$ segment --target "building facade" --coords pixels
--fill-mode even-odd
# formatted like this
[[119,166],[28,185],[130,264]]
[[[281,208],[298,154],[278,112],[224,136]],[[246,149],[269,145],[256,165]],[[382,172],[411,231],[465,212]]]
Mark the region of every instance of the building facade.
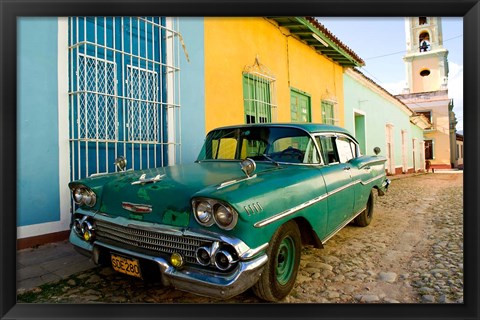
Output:
[[448,52],[443,46],[441,18],[437,17],[408,17],[405,25],[407,52],[403,59],[406,67],[407,85],[402,95],[396,96],[418,114],[422,114],[430,120],[431,125],[424,131],[425,147],[425,157],[433,169],[450,168],[454,166],[455,154],[455,130],[456,120],[453,111],[453,100],[448,97]]
[[274,122],[308,122],[327,123],[344,126],[344,108],[343,73],[345,67],[364,65],[363,61],[313,18],[296,17],[250,17],[248,18],[205,18],[205,97],[206,106],[205,121],[207,130],[219,126],[243,123]]
[[386,165],[388,174],[414,173],[425,170],[423,131],[429,124],[426,118],[417,116],[411,109],[380,86],[356,69],[347,69],[344,75],[344,89],[346,93],[345,100],[345,128],[352,132],[360,143],[360,148],[363,154],[373,154],[373,148],[380,147],[382,155],[388,159]]
[[[55,18],[23,17],[18,19],[18,65],[17,72],[18,122],[17,157],[18,161],[17,198],[17,235],[19,248],[65,237],[69,229],[71,201],[68,181],[99,173],[115,171],[114,159],[121,155],[126,157],[130,168],[145,168],[179,163],[184,153],[189,158],[192,149],[200,149],[202,143],[196,137],[204,135],[204,122],[197,119],[204,117],[203,58],[203,20],[154,17],[87,17]],[[190,51],[199,53],[187,63],[188,55],[181,45],[187,39]],[[184,108],[188,111],[180,117],[180,110]],[[187,80],[180,82],[180,74]],[[189,93],[181,97],[181,91]]]
[[464,139],[463,134],[456,133],[456,143],[455,150],[456,148],[455,160],[455,164],[454,162],[455,167],[463,170],[464,164]]

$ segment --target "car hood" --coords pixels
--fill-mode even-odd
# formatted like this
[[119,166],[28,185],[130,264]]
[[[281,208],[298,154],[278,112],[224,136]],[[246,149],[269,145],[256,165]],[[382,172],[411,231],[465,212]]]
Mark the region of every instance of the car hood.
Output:
[[[141,170],[123,172],[90,178],[74,182],[85,185],[93,189],[97,195],[97,205],[98,213],[112,217],[122,216],[132,219],[176,226],[186,227],[193,222],[190,203],[192,196],[206,188],[213,188],[218,185],[239,179],[244,179],[245,175],[241,169],[238,161],[225,161],[221,162],[213,161]],[[270,171],[281,170],[281,168],[268,163],[258,163],[257,168],[257,175]],[[144,181],[156,177],[160,180],[154,182],[142,183]]]

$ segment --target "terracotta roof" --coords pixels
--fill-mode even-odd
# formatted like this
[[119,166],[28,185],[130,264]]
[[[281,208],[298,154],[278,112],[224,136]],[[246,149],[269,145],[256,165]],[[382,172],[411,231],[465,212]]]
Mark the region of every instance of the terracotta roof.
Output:
[[288,29],[290,33],[314,48],[318,52],[330,58],[341,65],[347,67],[364,66],[365,62],[351,49],[343,43],[324,26],[313,17],[267,17],[275,21],[279,24],[279,25]]
[[354,51],[342,42],[332,33],[314,17],[306,17],[308,21],[312,23],[315,26],[323,33],[333,41],[340,47],[346,51],[346,52],[357,60],[359,61],[361,66],[364,66],[365,64],[364,60],[359,57]]

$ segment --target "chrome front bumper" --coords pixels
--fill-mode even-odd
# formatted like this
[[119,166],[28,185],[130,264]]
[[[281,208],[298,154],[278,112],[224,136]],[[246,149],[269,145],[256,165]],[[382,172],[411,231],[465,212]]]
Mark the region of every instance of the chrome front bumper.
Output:
[[96,241],[92,244],[82,240],[72,231],[70,234],[70,242],[78,248],[80,252],[91,255],[95,263],[98,263],[98,249],[105,249],[113,251],[137,258],[153,261],[159,268],[161,274],[162,284],[166,286],[171,286],[183,291],[187,291],[192,293],[222,299],[227,299],[237,295],[245,291],[254,285],[258,280],[262,273],[268,258],[264,251],[255,256],[247,260],[240,261],[234,270],[228,274],[208,272],[202,272],[201,269],[187,267],[178,269],[174,267],[164,258],[147,255],[108,244]]

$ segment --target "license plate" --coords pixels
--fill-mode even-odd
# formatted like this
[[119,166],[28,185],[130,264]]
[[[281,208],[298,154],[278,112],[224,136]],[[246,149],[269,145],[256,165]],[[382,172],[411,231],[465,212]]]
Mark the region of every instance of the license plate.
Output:
[[127,258],[122,256],[117,255],[112,253],[111,258],[112,266],[115,271],[139,278],[142,278],[139,261],[136,259]]

